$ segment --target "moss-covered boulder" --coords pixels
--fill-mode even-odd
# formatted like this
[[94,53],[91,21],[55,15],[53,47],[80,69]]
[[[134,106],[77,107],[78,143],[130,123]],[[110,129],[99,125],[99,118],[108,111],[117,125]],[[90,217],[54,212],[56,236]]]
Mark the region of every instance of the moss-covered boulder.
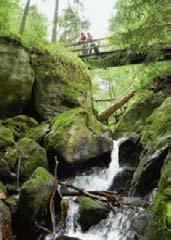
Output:
[[56,49],[56,53],[52,55],[51,53],[47,51],[42,54],[35,55],[32,58],[32,64],[35,70],[36,74],[36,81],[34,87],[34,104],[36,112],[44,119],[48,119],[48,118],[56,115],[72,108],[79,107],[92,108],[91,93],[91,81],[85,66],[78,58],[73,55],[68,53],[64,50],[63,52]]
[[170,222],[171,224],[170,217],[170,199],[171,195],[170,186],[169,173],[170,169],[170,165],[169,161],[171,156],[169,155],[168,154],[168,158],[162,170],[161,178],[158,187],[158,191],[157,196],[153,204],[150,208],[151,216],[147,230],[145,234],[145,240],[168,240],[170,235],[169,236]]
[[52,150],[57,154],[58,154],[68,163],[72,164],[77,163],[81,163],[85,161],[99,156],[112,150],[112,139],[108,130],[108,128],[104,127],[101,123],[97,121],[94,115],[90,113],[85,109],[81,108],[77,108],[66,112],[54,118],[52,121],[51,131],[47,135],[45,138],[45,145],[48,149]]
[[170,102],[171,98],[167,98],[149,117],[146,122],[146,125],[142,133],[141,140],[146,148],[141,155],[140,162],[136,170],[132,181],[131,188],[131,195],[141,195],[143,196],[151,191],[153,187],[155,187],[160,177],[160,172],[168,152],[169,137],[168,130],[171,119],[170,108]]
[[4,202],[0,200],[0,239],[8,240],[12,239],[12,235],[11,220],[11,215],[9,209],[4,203]]
[[15,139],[17,139],[25,136],[26,133],[30,128],[34,128],[38,126],[38,122],[34,119],[30,117],[23,115],[18,115],[14,117],[6,119],[3,124],[7,127],[13,132]]
[[29,54],[20,46],[15,44],[11,41],[12,42],[6,42],[0,38],[0,94],[1,98],[0,105],[0,118],[3,118],[21,113],[31,97],[33,83],[35,78],[34,73],[31,67],[30,62]]
[[138,92],[128,109],[123,116],[116,126],[115,131],[115,136],[119,137],[125,135],[129,136],[136,133],[140,133],[142,130],[146,122],[147,117],[150,116],[154,109],[160,105],[164,100],[165,99],[165,95],[161,92],[157,93],[155,93],[151,90],[143,90],[145,91]]
[[34,172],[30,178],[22,185],[19,200],[18,212],[18,216],[20,220],[26,223],[32,223],[37,219],[41,217],[48,203],[53,190],[54,182],[54,178],[46,169],[39,167]]
[[18,171],[17,170],[18,161],[20,161],[20,176],[27,177],[29,177],[37,167],[41,167],[48,168],[48,164],[47,160],[46,151],[37,143],[31,139],[27,138],[21,138],[17,143],[15,147],[8,149],[8,150],[5,154],[4,158],[9,165],[10,169],[14,172]]
[[107,218],[108,214],[109,214],[109,210],[106,205],[100,202],[87,197],[80,197],[76,199],[76,201],[79,205],[80,214],[80,218],[79,220],[83,231],[85,231],[89,229],[90,227],[95,225],[101,221],[103,219]]
[[43,140],[46,135],[50,130],[50,124],[47,122],[42,122],[39,126],[29,129],[25,136],[26,137],[27,137],[34,140],[35,141],[39,143],[43,142]]
[[14,145],[15,144],[14,137],[12,132],[9,128],[5,127],[2,125],[0,125],[0,149],[5,147]]

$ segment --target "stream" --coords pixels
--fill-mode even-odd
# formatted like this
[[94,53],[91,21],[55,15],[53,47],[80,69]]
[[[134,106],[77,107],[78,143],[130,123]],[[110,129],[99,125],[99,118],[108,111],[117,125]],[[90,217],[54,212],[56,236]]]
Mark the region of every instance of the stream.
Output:
[[[63,228],[63,235],[66,236],[73,237],[77,238],[81,240],[132,240],[136,239],[135,236],[135,231],[131,230],[131,220],[137,216],[144,208],[130,207],[122,207],[118,209],[116,215],[112,212],[109,213],[108,217],[96,225],[92,227],[86,232],[81,232],[81,227],[79,223],[79,204],[75,203],[74,198],[66,198],[69,202],[69,209],[67,214],[66,225],[64,230]],[[103,169],[98,167],[94,167],[91,172],[80,175],[69,181],[73,185],[77,187],[82,188],[86,190],[98,190],[96,191],[104,190],[108,190],[112,183],[114,178],[122,169],[119,165],[119,159],[118,152],[120,144],[126,139],[121,138],[117,141],[113,141],[113,149],[111,157],[111,162],[107,168]],[[53,240],[54,238],[47,236],[45,240]],[[56,237],[61,236],[59,232]]]

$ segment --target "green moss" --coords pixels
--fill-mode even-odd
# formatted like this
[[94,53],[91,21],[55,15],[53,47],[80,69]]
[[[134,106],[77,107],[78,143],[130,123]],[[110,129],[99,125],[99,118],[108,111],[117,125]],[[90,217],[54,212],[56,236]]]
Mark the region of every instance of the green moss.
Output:
[[42,123],[38,126],[34,128],[29,129],[25,136],[26,137],[31,139],[39,143],[41,142],[46,134],[50,130],[50,126],[49,123],[45,122]]
[[21,161],[20,168],[20,175],[22,176],[29,177],[35,169],[39,166],[46,168],[48,168],[48,166],[46,152],[40,145],[31,139],[27,138],[22,138],[18,143],[17,141],[16,147],[9,149],[4,158],[8,163],[11,169],[16,172],[16,169],[18,161],[19,160]]
[[15,145],[14,137],[12,131],[8,128],[1,125],[0,126],[0,148],[6,147],[9,146]]
[[43,168],[39,167],[34,172],[30,178],[22,185],[19,201],[19,209],[18,211],[20,216],[24,218],[24,220],[29,221],[33,221],[37,220],[35,218],[42,213],[46,206],[50,197],[54,180],[53,176]]
[[150,229],[147,235],[147,238],[145,239],[151,240],[155,239],[156,240],[167,240],[168,238],[168,231],[169,225],[167,225],[169,222],[169,215],[170,213],[168,211],[169,197],[167,193],[168,183],[168,177],[169,171],[170,171],[168,166],[169,164],[170,163],[166,162],[162,172],[161,178],[159,184],[159,188],[158,193],[156,199],[154,203],[151,207],[150,209],[152,213],[152,216],[150,220],[149,229]]
[[157,146],[158,148],[168,144],[169,137],[168,132],[169,125],[171,121],[171,109],[170,105],[171,99],[169,96],[162,104],[161,106],[156,109],[155,110],[148,118],[146,122],[146,125],[142,133],[141,142],[148,148],[153,148]]
[[124,136],[122,135],[126,134],[130,135],[132,133],[140,133],[142,130],[146,122],[147,117],[153,112],[153,110],[161,104],[165,97],[162,93],[155,93],[149,90],[139,91],[138,93],[135,97],[130,106],[121,119],[117,125],[115,129],[115,135],[119,137],[120,136]]
[[87,210],[95,208],[95,209],[99,208],[97,209],[104,209],[104,204],[103,204],[88,197],[80,197],[76,199],[76,202],[80,205],[82,209],[86,209]]
[[24,115],[19,115],[17,116],[16,116],[12,118],[8,118],[8,119],[4,121],[4,125],[11,129],[11,130],[13,133],[16,139],[20,138],[25,136],[26,132],[30,129],[28,128],[33,128],[38,126],[38,122],[32,118]]

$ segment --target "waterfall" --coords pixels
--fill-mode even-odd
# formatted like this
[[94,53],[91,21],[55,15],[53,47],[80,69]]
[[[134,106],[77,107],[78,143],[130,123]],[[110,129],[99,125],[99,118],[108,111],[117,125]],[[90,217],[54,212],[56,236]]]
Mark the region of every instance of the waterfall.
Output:
[[[115,215],[111,211],[106,220],[102,220],[100,223],[95,226],[91,227],[88,231],[83,233],[79,224],[79,205],[74,202],[74,198],[69,198],[69,208],[66,221],[66,226],[64,232],[64,236],[74,237],[78,238],[82,240],[130,240],[134,239],[135,234],[136,233],[130,230],[131,223],[131,219],[141,212],[144,209],[140,208],[121,207]],[[108,168],[103,169],[96,167],[93,168],[91,173],[86,174],[86,173],[76,177],[70,181],[71,184],[80,188],[87,190],[107,190],[111,185],[116,174],[122,170],[119,165],[119,155],[118,153],[120,144],[126,139],[121,139],[113,142],[113,149],[111,157],[111,162]],[[48,240],[51,238],[45,238]]]
[[87,174],[85,173],[79,176],[77,176],[72,180],[69,182],[73,185],[77,187],[82,188],[88,191],[94,191],[107,190],[111,185],[115,175],[117,175],[118,172],[122,170],[121,169],[119,166],[119,159],[118,152],[120,144],[125,140],[125,138],[121,138],[121,139],[117,141],[113,141],[113,150],[111,156],[111,162],[108,168],[103,169],[99,167],[94,167],[91,172],[92,173]]

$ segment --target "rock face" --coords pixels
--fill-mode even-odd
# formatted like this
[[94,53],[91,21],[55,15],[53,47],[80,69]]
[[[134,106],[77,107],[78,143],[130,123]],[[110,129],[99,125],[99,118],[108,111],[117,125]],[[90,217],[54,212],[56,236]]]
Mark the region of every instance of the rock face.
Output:
[[2,39],[0,39],[0,94],[1,98],[0,105],[0,117],[3,118],[17,114],[21,113],[31,97],[33,83],[35,78],[34,73],[30,65],[30,60],[29,55],[23,48],[12,43],[8,43],[2,42]]
[[32,61],[34,69],[36,69],[36,80],[34,88],[34,105],[37,113],[44,119],[55,116],[68,110],[77,107],[83,107],[92,109],[91,92],[91,83],[90,78],[84,66],[78,58],[75,64],[73,56],[71,58],[60,53],[53,56],[47,53],[45,55],[41,55],[34,57],[33,61]]
[[131,137],[130,137],[123,142],[121,144],[119,148],[119,163],[122,168],[122,166],[131,167],[136,167],[138,165],[140,154],[142,150],[142,145],[139,140],[140,140],[138,136],[133,136]]
[[167,155],[168,151],[169,136],[168,135],[168,127],[171,119],[170,112],[170,98],[167,98],[161,105],[161,106],[157,108],[147,120],[146,125],[142,133],[142,137],[141,139],[142,143],[146,146],[146,150],[143,151],[140,162],[133,177],[131,191],[131,195],[138,195],[143,196],[150,192],[156,185],[160,177],[160,172]]
[[5,153],[4,160],[8,163],[11,170],[15,172],[17,172],[17,168],[18,160],[20,160],[20,176],[25,177],[29,177],[37,167],[41,167],[48,168],[48,164],[47,160],[46,151],[39,144],[32,140],[28,138],[22,138],[22,139],[18,141],[15,147],[10,149]]
[[45,146],[52,150],[57,154],[60,154],[65,161],[70,164],[74,164],[81,163],[111,151],[112,149],[112,139],[108,130],[101,123],[97,121],[94,115],[90,113],[85,109],[78,108],[66,112],[53,119],[52,123],[51,130],[47,135],[45,139]]
[[91,199],[92,198],[84,197],[80,197],[75,201],[79,204],[80,208],[80,221],[81,227],[83,231],[87,231],[90,227],[97,224],[98,223],[103,219],[107,218],[108,214],[109,214],[109,210],[106,206],[106,205],[102,203]]

